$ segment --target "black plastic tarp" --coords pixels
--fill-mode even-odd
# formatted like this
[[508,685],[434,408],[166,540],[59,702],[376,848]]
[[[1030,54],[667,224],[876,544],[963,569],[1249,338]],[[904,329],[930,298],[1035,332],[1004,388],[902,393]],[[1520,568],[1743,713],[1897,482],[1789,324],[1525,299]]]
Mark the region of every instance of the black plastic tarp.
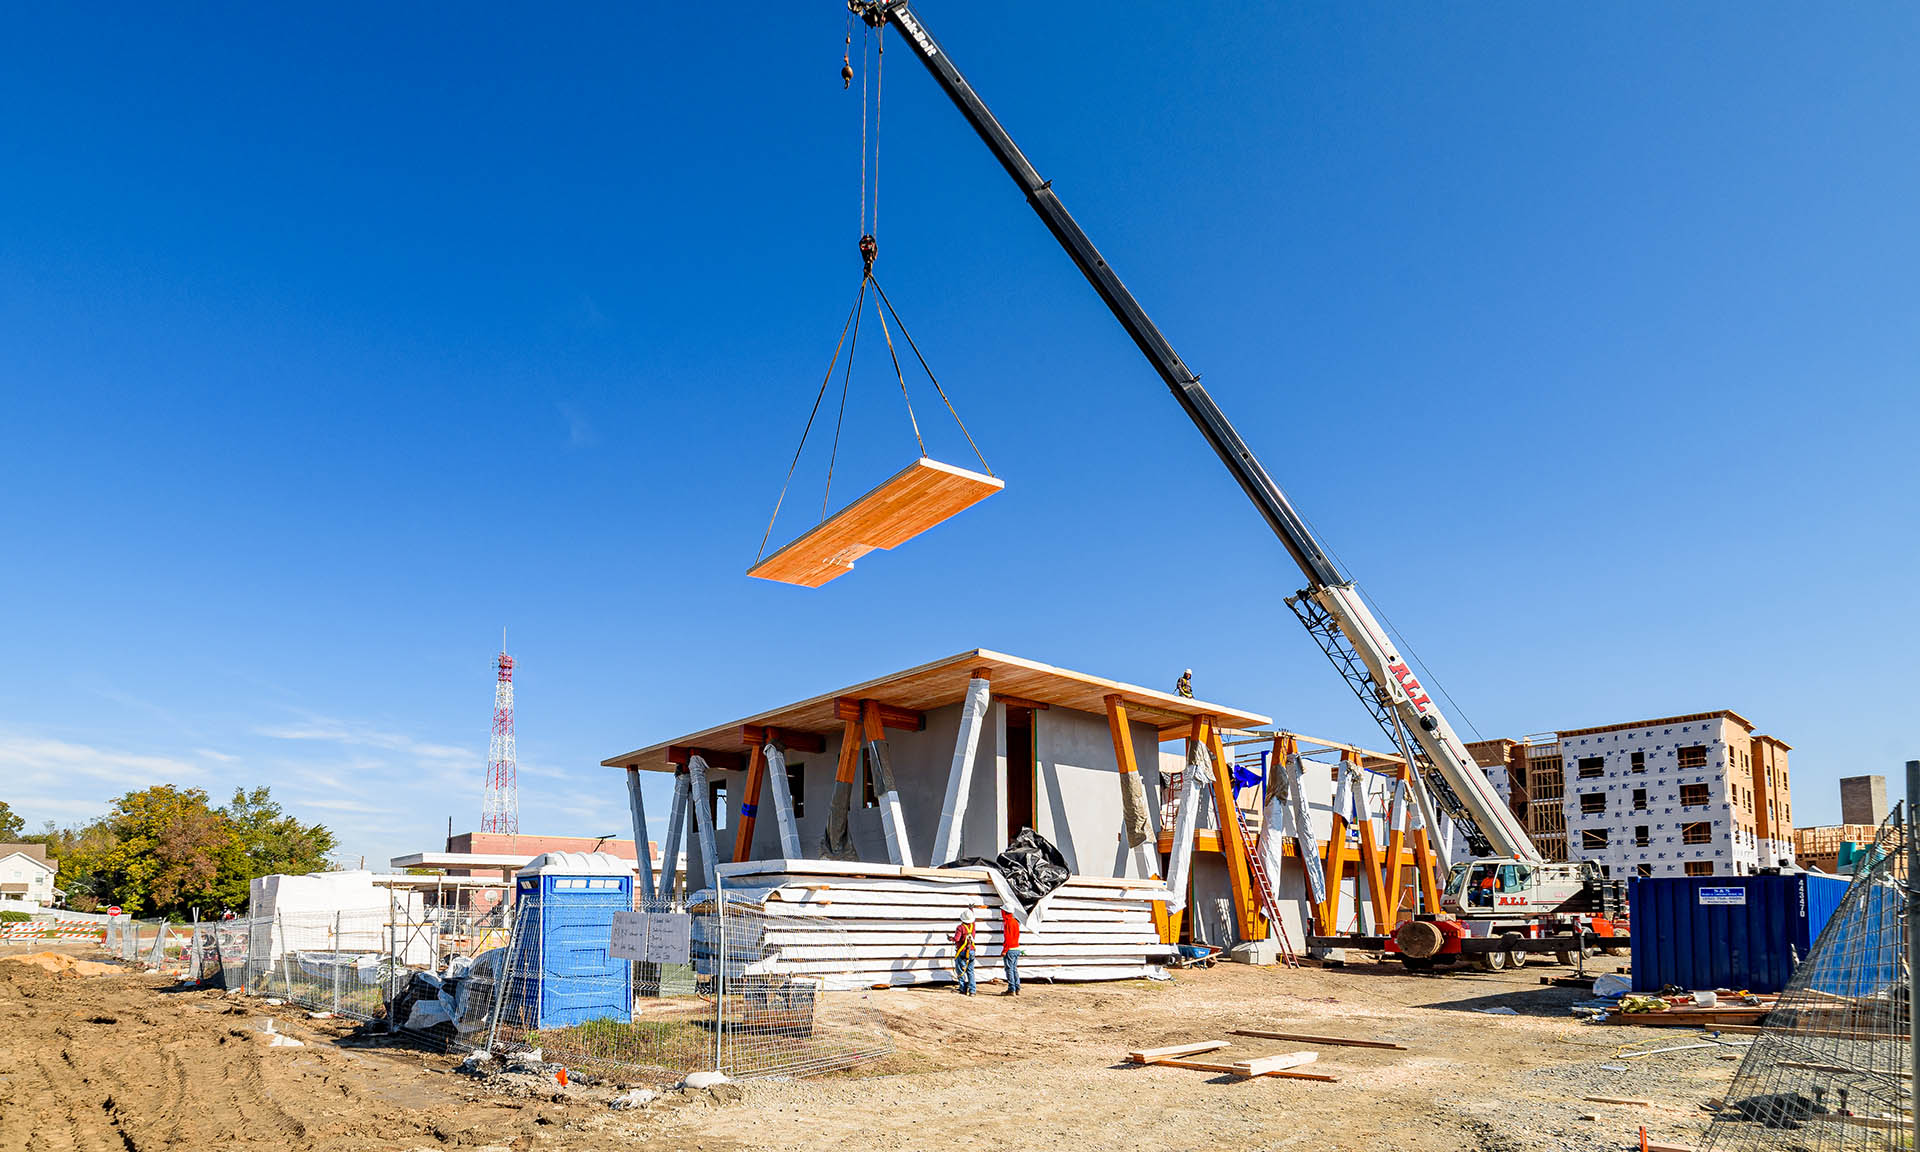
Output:
[[1063,856],[1056,846],[1030,828],[1024,828],[1009,844],[1007,849],[993,859],[975,857],[959,859],[940,866],[946,868],[992,868],[1000,873],[1015,896],[1029,909],[1043,897],[1065,883],[1071,875]]

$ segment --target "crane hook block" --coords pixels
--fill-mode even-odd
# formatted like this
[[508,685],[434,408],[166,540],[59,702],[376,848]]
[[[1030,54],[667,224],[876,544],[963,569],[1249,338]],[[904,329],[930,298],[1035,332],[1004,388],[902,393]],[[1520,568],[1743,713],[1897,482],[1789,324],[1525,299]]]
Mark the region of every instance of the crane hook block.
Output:
[[843,81],[843,90],[849,89],[851,81],[853,77],[853,71],[849,61],[843,59],[843,67],[841,73],[841,77]]
[[877,242],[874,236],[868,234],[861,237],[859,243],[859,250],[863,260],[865,274],[870,274],[872,266],[877,256]]

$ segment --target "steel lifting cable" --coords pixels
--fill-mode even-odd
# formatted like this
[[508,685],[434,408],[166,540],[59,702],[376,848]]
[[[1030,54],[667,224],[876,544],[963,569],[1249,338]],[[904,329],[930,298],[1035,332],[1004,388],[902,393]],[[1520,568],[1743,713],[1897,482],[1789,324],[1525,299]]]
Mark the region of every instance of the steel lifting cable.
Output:
[[840,356],[861,305],[861,300],[858,296],[855,303],[843,325],[843,329],[804,428],[784,481],[755,560],[756,565],[764,556],[765,548],[789,487],[799,459]]
[[984,471],[990,476],[994,474],[944,389],[921,353],[903,321],[899,318],[882,286],[878,282],[877,278],[870,277],[881,302],[885,305],[886,312],[893,317],[895,325],[901,328],[902,332],[921,367],[938,393],[981,464]]
[[[920,456],[924,458],[927,454],[924,442],[911,401],[888,325],[886,315],[882,312],[880,303],[877,298],[875,307],[876,315],[882,326],[892,365],[901,389]],[[878,291],[877,279],[873,283]],[[872,280],[870,273],[866,279]]]
[[852,339],[848,346],[846,363],[843,372],[843,386],[837,418],[833,446],[830,456],[821,510],[821,522],[825,521],[839,442],[844,418],[845,404],[853,361],[862,317],[862,306],[870,278],[864,276],[856,300],[852,325]]

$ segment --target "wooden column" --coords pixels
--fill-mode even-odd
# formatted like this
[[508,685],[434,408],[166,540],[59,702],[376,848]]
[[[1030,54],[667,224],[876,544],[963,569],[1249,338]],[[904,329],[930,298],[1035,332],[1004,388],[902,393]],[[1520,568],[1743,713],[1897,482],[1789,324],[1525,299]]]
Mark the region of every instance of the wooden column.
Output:
[[[1122,696],[1110,693],[1105,699],[1108,720],[1123,792],[1123,815],[1129,790],[1139,786],[1135,752],[1131,740],[1129,721]],[[1157,850],[1158,823],[1156,811],[1149,805],[1149,837],[1139,845],[1129,845],[1145,877],[1152,879],[1161,878],[1161,867]],[[1155,901],[1152,905],[1155,927],[1162,943],[1173,943],[1168,932],[1169,916],[1165,902]]]
[[750,859],[753,836],[766,768],[763,743],[756,742],[751,745],[739,812],[739,818],[732,855],[733,862],[739,863]]
[[684,831],[689,810],[690,778],[684,766],[675,764],[674,791],[663,849],[662,873],[655,891],[655,899],[663,901],[671,900],[676,896],[678,881],[678,861],[682,850]]
[[1261,908],[1253,888],[1252,871],[1249,863],[1250,849],[1232,789],[1232,764],[1210,716],[1205,724],[1205,736],[1213,762],[1213,784],[1222,851],[1226,859],[1239,926],[1240,939],[1250,941],[1263,938]]
[[[1389,933],[1398,924],[1402,889],[1402,880],[1405,863],[1405,830],[1407,803],[1405,778],[1407,770],[1403,764],[1395,783],[1388,813],[1387,842],[1385,873],[1388,902],[1381,930]],[[1408,905],[1409,909],[1417,906],[1417,899]]]
[[1341,893],[1347,866],[1352,857],[1346,834],[1352,809],[1347,754],[1343,752],[1334,786],[1334,800],[1329,839],[1323,864],[1326,889],[1324,898],[1316,909],[1320,936],[1330,936],[1338,934]]
[[861,723],[869,765],[869,774],[877,774],[874,789],[880,810],[882,829],[891,864],[911,867],[913,860],[897,789],[887,757],[887,745],[880,703],[867,699],[861,703]]
[[[1356,807],[1356,829],[1360,843],[1360,866],[1363,871],[1373,920],[1372,930],[1377,933],[1391,930],[1391,923],[1382,924],[1388,905],[1387,887],[1383,874],[1383,861],[1374,834],[1375,830],[1370,806],[1365,795],[1365,774],[1356,772],[1354,780],[1354,796]],[[1356,901],[1360,896],[1356,890]]]
[[[843,728],[834,788],[825,829],[822,834],[822,857],[829,859],[857,859],[851,833],[852,792],[861,757],[861,725],[856,711],[852,718],[843,718]],[[846,836],[844,843],[833,844],[833,826],[836,816],[840,819]]]
[[972,773],[980,739],[990,707],[990,667],[972,669],[962,712],[940,817],[928,862],[930,867],[937,867],[959,857],[965,816],[970,798]]
[[633,828],[640,893],[644,900],[651,901],[656,897],[655,880],[651,857],[640,774],[637,766],[627,766],[630,813]]

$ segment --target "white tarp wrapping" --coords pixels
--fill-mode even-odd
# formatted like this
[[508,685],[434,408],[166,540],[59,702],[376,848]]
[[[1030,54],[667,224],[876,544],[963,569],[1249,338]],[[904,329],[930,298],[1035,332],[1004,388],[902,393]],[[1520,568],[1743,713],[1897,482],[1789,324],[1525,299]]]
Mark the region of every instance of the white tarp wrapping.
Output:
[[662,870],[657,891],[658,899],[671,899],[674,893],[688,809],[691,784],[690,776],[684,771],[675,773],[675,788],[667,826],[662,858]]
[[693,810],[702,863],[702,875],[711,883],[718,861],[707,773],[708,766],[702,756],[695,754],[689,757],[688,772],[690,784],[690,803]]
[[1168,913],[1177,913],[1185,909],[1198,817],[1205,793],[1201,787],[1203,774],[1211,777],[1211,757],[1204,745],[1197,744],[1183,773],[1168,869],[1167,885],[1172,895],[1168,903]]
[[1285,793],[1288,821],[1287,830],[1293,837],[1304,866],[1310,892],[1315,903],[1322,903],[1326,898],[1326,882],[1305,794],[1305,764],[1297,753],[1288,757],[1285,767]]
[[792,809],[792,801],[783,749],[774,741],[765,745],[763,753],[766,763],[767,783],[772,792],[781,858],[796,859],[802,856],[799,837]]
[[970,680],[964,702],[942,809],[928,864],[936,867],[958,858],[967,798],[970,792],[973,763],[990,704],[990,683],[987,679],[975,678]]

